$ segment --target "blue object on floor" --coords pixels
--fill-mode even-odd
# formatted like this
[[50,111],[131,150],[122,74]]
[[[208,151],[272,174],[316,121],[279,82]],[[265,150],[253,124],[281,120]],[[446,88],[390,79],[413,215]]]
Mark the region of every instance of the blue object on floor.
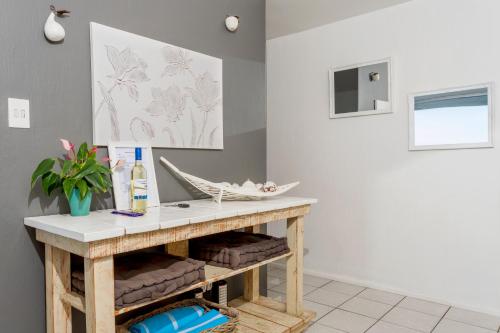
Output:
[[190,323],[195,321],[204,315],[204,310],[201,306],[193,306],[178,308],[159,314],[158,314],[143,321],[135,324],[128,329],[132,333],[173,333],[178,332],[179,329],[183,327],[190,326]]
[[199,333],[205,330],[227,323],[230,320],[226,316],[220,313],[216,310],[210,310],[209,312],[189,323],[188,327],[179,329],[176,333]]

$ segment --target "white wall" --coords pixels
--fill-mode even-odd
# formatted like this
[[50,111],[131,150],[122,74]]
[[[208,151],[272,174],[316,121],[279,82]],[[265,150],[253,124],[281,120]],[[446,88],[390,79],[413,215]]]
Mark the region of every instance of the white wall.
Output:
[[[494,81],[498,81],[494,93],[499,97],[500,77],[500,0],[416,0],[404,4],[299,33],[268,41],[268,177],[280,183],[296,180],[303,181],[294,194],[317,197],[320,201],[306,220],[305,247],[309,250],[305,260],[306,269],[323,275],[361,283],[500,315],[500,148],[459,150],[408,152],[408,116],[407,97],[408,93]],[[389,56],[393,58],[395,114],[328,120],[328,68],[381,59]],[[495,123],[497,138],[500,130],[499,115]]]
[[266,0],[266,34],[268,39],[274,38],[292,33],[297,32],[330,23],[390,6],[405,2],[410,0],[327,0]]

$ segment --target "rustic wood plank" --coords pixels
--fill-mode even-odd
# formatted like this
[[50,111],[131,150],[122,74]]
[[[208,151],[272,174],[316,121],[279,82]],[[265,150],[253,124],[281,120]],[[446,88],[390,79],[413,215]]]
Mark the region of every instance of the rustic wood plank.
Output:
[[238,324],[237,327],[237,332],[240,333],[259,333],[259,331],[253,329],[242,325],[240,324]]
[[135,310],[148,305],[156,303],[181,294],[186,292],[192,290],[203,287],[209,284],[217,281],[226,279],[233,276],[240,274],[253,269],[260,266],[269,264],[270,263],[287,257],[291,255],[291,253],[287,253],[258,263],[247,267],[235,270],[219,267],[208,265],[205,266],[205,273],[206,279],[203,281],[169,294],[155,300],[131,306],[116,310],[115,313],[116,316]]
[[49,245],[45,245],[45,265],[46,287],[46,307],[47,333],[71,333],[72,329],[71,306],[63,301],[63,296],[70,287],[71,283],[70,258],[70,253]]
[[287,219],[287,231],[288,245],[293,255],[287,258],[286,263],[286,312],[293,315],[301,315],[303,311],[303,244],[304,222],[303,216],[298,216]]
[[290,328],[282,325],[277,324],[271,321],[266,320],[245,312],[240,311],[240,315],[239,320],[241,326],[248,327],[259,332],[266,333],[285,333],[290,332]]
[[260,213],[250,214],[223,219],[219,219],[206,222],[185,225],[177,227],[152,231],[143,233],[131,234],[119,237],[86,243],[54,234],[41,230],[37,229],[36,236],[39,241],[67,251],[86,258],[96,258],[103,257],[182,241],[207,235],[254,226],[298,216],[302,216],[310,212],[310,205],[295,207]]
[[114,300],[114,273],[113,256],[94,259],[85,258],[84,264],[85,268],[85,297],[86,321],[87,333],[110,333],[115,331]]
[[142,249],[190,239],[227,231],[240,229],[253,226],[304,215],[310,211],[310,205],[299,206],[267,212],[244,215],[192,224],[166,229],[162,229],[143,233],[133,234],[123,236],[89,243],[89,247],[87,257],[91,258],[95,258],[133,251]]
[[303,325],[303,321],[300,317],[296,317],[289,314],[285,313],[266,307],[260,305],[255,303],[248,302],[240,298],[234,300],[230,302],[230,305],[238,310],[251,314],[260,318],[265,319],[289,328],[292,330],[299,328]]
[[82,296],[76,293],[72,292],[66,292],[62,297],[64,302],[83,313],[85,313],[85,298]]
[[89,243],[85,243],[79,242],[75,240],[54,234],[38,229],[36,231],[36,238],[38,241],[66,251],[83,257],[87,257],[89,253]]
[[[274,310],[282,312],[286,312],[286,304],[274,300],[270,298],[261,296],[255,303]],[[303,314],[299,316],[303,319],[303,320],[307,322],[313,320],[317,314],[313,311],[304,309]]]
[[[260,278],[260,271],[259,266],[244,273],[244,299],[248,301],[253,301],[259,298],[260,294],[260,284],[259,286]],[[245,228],[245,231],[251,233],[259,233],[261,229],[261,225],[256,225],[249,227]]]
[[[286,304],[274,300],[270,298],[261,296],[255,303],[264,307],[278,311],[282,312],[286,312]],[[304,321],[302,326],[292,330],[292,332],[301,332],[305,330],[316,316],[316,312],[304,309],[302,314],[298,317]]]
[[183,240],[165,245],[166,249],[166,252],[172,255],[183,257],[189,257],[189,241],[187,240]]

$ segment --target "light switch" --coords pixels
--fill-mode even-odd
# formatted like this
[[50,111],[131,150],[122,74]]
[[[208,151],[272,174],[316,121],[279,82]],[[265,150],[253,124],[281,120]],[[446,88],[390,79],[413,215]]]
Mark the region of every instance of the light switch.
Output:
[[8,117],[9,127],[20,128],[30,128],[29,100],[12,98],[8,98]]

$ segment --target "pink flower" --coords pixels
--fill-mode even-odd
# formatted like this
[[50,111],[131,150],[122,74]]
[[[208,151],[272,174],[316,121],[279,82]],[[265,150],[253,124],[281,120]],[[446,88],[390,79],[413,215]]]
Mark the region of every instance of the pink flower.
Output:
[[95,146],[91,149],[91,151],[90,152],[95,154],[96,153],[97,153],[98,148]]
[[63,147],[66,151],[70,151],[74,149],[74,144],[73,144],[69,141],[65,139],[60,139],[61,143],[62,143]]

